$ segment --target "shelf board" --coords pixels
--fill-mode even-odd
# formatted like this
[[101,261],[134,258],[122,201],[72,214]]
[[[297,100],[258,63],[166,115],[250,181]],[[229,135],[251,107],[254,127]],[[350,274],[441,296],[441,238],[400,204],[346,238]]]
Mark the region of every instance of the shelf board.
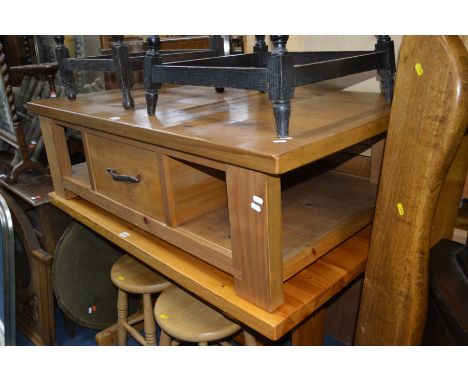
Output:
[[227,205],[193,219],[181,225],[180,228],[191,233],[192,234],[205,239],[212,243],[229,251],[229,254],[232,260],[231,244],[228,209]]
[[376,187],[370,183],[368,179],[331,171],[327,171],[306,181],[282,191],[282,210],[283,232],[282,238],[283,252],[283,278],[287,279],[327,253],[349,237],[371,223],[375,204]]
[[[282,211],[283,231],[282,235],[283,251],[283,279],[288,279],[302,269],[320,258],[356,232],[371,223],[375,204],[376,187],[370,184],[368,179],[335,172],[327,171],[308,180],[282,191]],[[231,240],[229,234],[229,219],[227,207],[223,207],[191,220],[180,227],[193,234],[204,238],[210,242],[231,251]]]
[[91,189],[89,172],[88,169],[87,164],[88,163],[85,162],[78,164],[72,166],[72,176],[70,177],[63,177],[65,178],[80,186],[90,189]]

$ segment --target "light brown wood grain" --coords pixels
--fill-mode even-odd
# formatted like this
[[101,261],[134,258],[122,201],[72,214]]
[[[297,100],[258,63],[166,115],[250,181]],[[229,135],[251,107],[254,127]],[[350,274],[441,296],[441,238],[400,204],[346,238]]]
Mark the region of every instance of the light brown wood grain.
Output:
[[231,251],[221,246],[216,242],[209,241],[210,237],[198,236],[198,231],[192,232],[181,227],[172,228],[160,221],[130,207],[122,204],[105,196],[91,191],[89,186],[83,187],[84,183],[76,178],[70,177],[66,177],[63,182],[69,190],[106,210],[127,221],[127,225],[134,225],[157,236],[162,239],[166,240],[179,247],[233,275],[237,275],[240,273],[233,267]]
[[193,296],[179,288],[173,286],[161,293],[154,307],[154,313],[157,323],[164,332],[177,340],[199,343],[206,343],[214,341],[220,341],[235,334],[236,332],[240,331],[241,327]]
[[64,128],[55,124],[47,118],[40,117],[40,123],[48,158],[50,170],[55,191],[62,197],[71,198],[75,196],[71,191],[65,189],[62,182],[64,176],[71,176],[71,171],[72,173],[70,158],[65,136]]
[[[130,256],[124,255],[117,260],[112,266],[110,274],[111,280],[118,289],[118,295],[117,308],[118,312],[117,327],[117,337],[118,345],[126,345],[127,341],[127,335],[129,334],[142,345],[152,346],[156,345],[156,324],[153,314],[151,294],[158,293],[168,288],[171,284],[156,272]],[[128,319],[128,293],[137,294],[142,295],[143,307],[144,338],[133,325],[133,322]]]
[[375,187],[366,179],[330,171],[326,171],[283,190],[281,197],[282,213],[282,224],[283,278],[288,278],[325,254],[358,231],[371,223],[375,201]]
[[[127,205],[152,217],[160,220],[164,220],[160,181],[158,176],[159,170],[156,156],[154,152],[113,140],[111,135],[106,138],[87,133],[88,156],[93,170],[95,187],[97,192],[121,203]],[[108,172],[108,168],[115,169],[119,175],[140,176],[139,183],[122,182],[114,180]]]
[[451,240],[459,212],[460,198],[462,194],[465,181],[465,176],[468,165],[468,137],[466,134],[462,143],[444,181],[439,198],[432,226],[430,246],[434,245],[443,238]]
[[292,331],[291,340],[291,345],[296,346],[318,346],[323,345],[324,337],[324,329],[325,309],[326,308],[322,307],[308,317]]
[[371,158],[371,162],[370,179],[371,183],[376,185],[379,183],[382,164],[384,151],[385,147],[385,137],[372,145]]
[[432,223],[441,189],[465,133],[468,122],[468,58],[466,50],[457,36],[413,36],[404,38],[401,50],[377,202],[357,328],[356,343],[360,345],[399,345],[420,344],[425,323],[428,295],[428,262]]
[[170,159],[167,155],[163,155],[159,153],[157,155],[157,159],[160,171],[159,172],[161,185],[163,204],[165,219],[166,223],[171,227],[177,227],[177,222],[175,209],[174,202],[174,197],[172,179],[170,169]]
[[[241,271],[241,276],[234,279],[237,293],[269,311],[274,311],[283,301],[282,282],[281,205],[281,186],[279,178],[237,167],[228,166],[226,176],[228,192],[228,203],[233,265]],[[257,211],[252,206],[256,206]]]
[[[91,161],[89,155],[89,151],[90,151],[88,143],[88,136],[87,131],[81,131],[81,136],[86,163],[87,173],[87,177],[85,176],[89,181],[90,187],[94,192],[96,189],[95,183],[94,179],[95,179],[94,169],[91,165]],[[74,177],[76,177],[76,174],[73,174]],[[76,164],[74,167],[75,167],[76,170]]]
[[[218,309],[272,340],[279,339],[322,305],[364,271],[368,248],[368,239],[359,235],[353,237],[284,283],[284,303],[273,312],[269,312],[242,298],[236,294],[232,276],[161,240],[80,198],[66,200],[53,193],[49,195],[53,204],[79,221],[159,272],[165,277],[183,287]],[[126,230],[130,235],[124,239],[118,234]]]
[[169,166],[170,187],[168,192],[173,194],[169,197],[173,202],[171,208],[174,212],[176,225],[181,225],[190,220],[196,218],[227,204],[227,197],[225,177],[224,172],[208,167],[195,164],[185,161],[169,158],[169,161],[164,161],[164,165]]
[[[118,345],[117,334],[117,323],[107,328],[96,334],[95,339],[97,346],[114,346]],[[128,316],[128,323],[132,325],[136,330],[140,331],[143,327],[143,315],[140,311]]]
[[28,106],[32,112],[58,120],[125,137],[217,161],[241,166],[273,174],[284,173],[384,132],[388,123],[389,108],[380,94],[347,92],[318,93],[313,87],[297,87],[293,101],[290,125],[292,139],[284,143],[276,143],[275,124],[270,102],[266,94],[255,92],[231,89],[220,95],[208,88],[184,86],[162,89],[159,99],[156,117],[147,117],[143,91],[137,89],[132,93],[136,103],[135,111],[126,111],[121,108],[120,102],[121,94],[117,91],[81,95],[75,102],[64,98],[35,101]]
[[371,158],[363,155],[357,155],[340,152],[325,159],[326,163],[334,164],[334,171],[356,176],[369,178],[371,171]]
[[[368,180],[332,172],[322,176],[315,169],[293,188],[282,183],[293,174],[321,158],[345,149],[352,155],[362,152],[370,138],[385,131],[388,111],[380,95],[356,93],[318,93],[310,88],[297,89],[294,116],[296,134],[290,140],[276,141],[270,103],[263,94],[235,90],[228,95],[220,96],[195,87],[168,88],[160,103],[157,118],[143,117],[138,110],[130,113],[114,108],[114,93],[96,94],[92,101],[83,97],[69,104],[59,100],[51,106],[41,106],[40,111],[57,119],[55,125],[78,128],[85,137],[88,172],[83,164],[62,177],[65,188],[149,232],[233,275],[240,294],[268,310],[274,309],[282,302],[281,281],[296,274],[366,225],[370,223],[374,204],[374,191]],[[368,176],[370,161],[359,155],[337,170]],[[116,183],[107,172],[106,168],[114,168],[120,173],[141,177],[141,182],[136,184]],[[251,204],[256,193],[269,202],[260,208],[261,219],[255,218]],[[230,165],[234,162],[244,167]],[[287,172],[280,177],[276,174]]]
[[[148,143],[132,139],[131,141],[131,145],[147,150],[152,151],[183,160],[195,163],[220,170],[225,172],[225,164],[221,162],[216,161],[206,158],[189,154],[179,151],[169,149],[153,144],[148,144]],[[53,120],[56,124],[76,130],[78,130],[83,133],[89,130],[88,128],[72,123],[64,121],[59,121]],[[125,143],[129,143],[128,139],[116,135],[112,135],[112,139],[118,142]],[[108,133],[103,133],[93,128],[92,134],[105,138],[109,137]]]
[[110,276],[113,283],[119,288],[129,293],[138,294],[151,294],[160,292],[170,286],[170,282],[169,282],[152,269],[128,255],[124,255],[114,263],[111,269]]

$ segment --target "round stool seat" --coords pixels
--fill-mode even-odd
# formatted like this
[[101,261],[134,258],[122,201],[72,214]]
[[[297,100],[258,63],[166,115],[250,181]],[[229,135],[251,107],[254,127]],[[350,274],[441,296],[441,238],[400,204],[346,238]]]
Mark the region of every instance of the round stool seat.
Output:
[[199,343],[204,342],[217,341],[233,335],[242,328],[237,325],[216,311],[180,289],[172,286],[161,293],[155,305],[154,311],[157,322],[161,329],[173,338],[184,341]]
[[116,287],[128,293],[141,294],[150,294],[157,293],[167,288],[171,283],[162,277],[153,270],[127,255],[124,255],[114,263],[111,269],[111,278]]

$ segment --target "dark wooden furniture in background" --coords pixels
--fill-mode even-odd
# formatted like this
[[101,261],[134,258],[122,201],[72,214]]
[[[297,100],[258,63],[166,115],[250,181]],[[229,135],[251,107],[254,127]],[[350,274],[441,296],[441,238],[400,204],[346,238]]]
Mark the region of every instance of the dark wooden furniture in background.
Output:
[[[23,244],[23,249],[16,256],[22,260],[17,262],[17,283],[18,304],[17,308],[18,326],[25,335],[36,345],[53,345],[55,341],[55,330],[54,301],[52,291],[51,269],[53,254],[63,232],[71,220],[69,217],[50,203],[48,195],[53,189],[51,178],[45,175],[37,175],[33,176],[21,176],[17,182],[10,184],[0,179],[0,191],[13,206],[15,213],[18,217],[15,224],[15,229],[26,233],[20,236],[21,241],[26,240],[28,244]],[[31,251],[27,248],[37,249],[37,251]]]
[[460,198],[468,165],[468,138],[466,134],[468,123],[468,54],[459,37],[453,36],[404,37],[401,51],[386,146],[365,276],[357,330],[356,343],[360,345],[408,345],[421,343],[425,323],[428,297],[429,248],[443,238],[450,239],[453,233]]
[[[182,49],[209,49],[211,45],[211,36],[207,35],[201,35],[199,36],[187,36],[165,37],[161,37],[161,49],[165,50]],[[139,47],[135,50],[143,53],[147,51],[146,41],[140,37],[130,36],[123,37],[125,44],[130,47],[134,46]],[[101,35],[100,39],[102,51],[100,52],[103,54],[110,54],[111,44],[114,36],[109,36]]]
[[[161,37],[161,49],[166,50],[183,49],[181,50],[202,49],[209,49],[211,45],[211,36],[207,35],[202,36],[188,36],[166,37]],[[147,50],[147,45],[146,40],[138,36],[125,36],[124,41],[129,53],[141,53],[143,56]],[[100,53],[104,55],[112,54],[111,49],[112,36],[106,36],[100,36],[101,48]],[[115,89],[119,88],[116,78],[115,73],[105,72],[104,74],[106,90]],[[133,72],[133,80],[134,84],[138,84],[143,83],[143,70],[138,70]]]
[[237,54],[244,54],[245,50],[245,36],[239,35],[235,35],[233,36],[229,36],[229,48],[230,52],[228,52],[232,55]]
[[48,202],[48,193],[51,188],[50,177],[48,184],[42,182],[46,177],[39,176],[23,183],[20,181],[12,186],[1,181],[0,193],[6,200],[12,213],[16,238],[15,244],[16,270],[16,312],[18,328],[36,345],[55,345],[55,338],[54,302],[51,277],[52,255],[56,245],[63,231],[69,222],[70,218]]
[[[29,86],[29,83],[20,88],[20,102],[15,102],[14,98],[8,69],[5,56],[2,50],[3,46],[0,43],[0,63],[1,73],[0,80],[3,81],[9,106],[13,128],[8,130],[0,129],[0,139],[9,145],[18,150],[20,160],[10,168],[3,172],[5,182],[11,183],[15,182],[22,173],[28,170],[34,170],[40,173],[46,173],[46,168],[38,160],[31,157],[32,151],[29,146],[25,131],[25,123],[34,118],[22,113],[23,105],[33,97],[40,97],[43,92],[43,86]],[[50,81],[57,69],[46,64],[36,65],[30,66],[24,71],[17,67],[14,72],[21,72],[25,74],[21,85],[25,84],[24,79],[27,78],[27,73],[34,69],[34,73],[40,76],[46,75],[48,81]],[[35,89],[39,89],[36,94]],[[32,91],[28,92],[29,88]]]
[[[29,65],[37,63],[37,59],[34,44],[34,36],[28,35],[0,35],[0,43],[3,45],[4,53],[6,57],[6,63],[9,67]],[[22,79],[21,73],[11,73],[10,83],[14,86],[20,86]]]
[[444,239],[431,248],[429,259],[429,298],[428,311],[422,344],[427,345],[445,346],[449,345],[458,346],[468,346],[468,306],[467,302],[468,290],[468,249],[465,245]]
[[[71,100],[76,99],[76,92],[74,86],[74,81],[73,70],[94,70],[108,72],[115,72],[117,81],[123,93],[122,106],[126,109],[134,109],[134,101],[131,94],[131,90],[133,86],[133,72],[139,70],[143,69],[143,61],[144,53],[138,52],[129,53],[129,49],[124,42],[124,36],[114,36],[114,40],[111,44],[111,54],[82,58],[70,58],[68,49],[64,44],[64,36],[55,36],[56,46],[56,54],[63,83],[67,90],[67,97]],[[210,48],[206,49],[178,49],[168,50],[161,52],[161,60],[168,62],[224,55],[224,42],[221,36],[211,36],[211,41]]]
[[[55,341],[54,306],[51,278],[52,255],[63,231],[71,219],[48,202],[48,193],[53,189],[50,176],[45,175],[46,169],[38,160],[41,150],[35,145],[28,145],[36,139],[40,142],[40,128],[32,126],[34,121],[38,122],[36,117],[29,114],[25,107],[25,103],[32,99],[43,97],[55,96],[55,89],[53,85],[53,78],[59,67],[55,64],[34,64],[16,67],[12,71],[21,76],[21,85],[18,97],[14,100],[4,55],[0,51],[0,62],[8,100],[14,134],[9,131],[1,131],[0,138],[13,147],[18,148],[19,152],[13,157],[11,152],[3,151],[0,163],[0,191],[7,201],[15,217],[14,222],[18,240],[16,244],[17,316],[18,327],[37,345],[53,345]],[[27,171],[33,169],[40,173]]]
[[204,86],[212,86],[219,90],[227,88],[253,89],[267,92],[272,103],[275,117],[278,138],[289,138],[289,122],[291,111],[291,102],[296,87],[376,69],[381,80],[381,88],[388,103],[392,100],[395,68],[395,61],[393,41],[386,35],[378,36],[374,51],[346,52],[287,52],[286,45],[289,35],[271,35],[274,48],[270,55],[265,40],[265,36],[257,35],[253,53],[223,57],[218,57],[171,63],[162,62],[159,52],[160,48],[158,36],[149,37],[148,53],[144,59],[146,97],[149,116],[155,116],[158,90],[163,83]]

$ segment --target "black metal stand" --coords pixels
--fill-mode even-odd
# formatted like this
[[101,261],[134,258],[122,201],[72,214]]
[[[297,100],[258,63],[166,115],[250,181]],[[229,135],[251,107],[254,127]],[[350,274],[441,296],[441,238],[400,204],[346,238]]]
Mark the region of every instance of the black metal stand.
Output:
[[[147,57],[145,68],[145,84],[147,95],[149,115],[154,115],[157,97],[153,97],[153,92],[163,83],[204,86],[212,86],[218,89],[230,88],[253,89],[268,93],[272,102],[278,138],[288,137],[291,105],[295,87],[306,85],[371,70],[377,70],[381,81],[381,88],[388,103],[392,101],[395,69],[394,46],[390,36],[378,36],[374,51],[316,52],[287,52],[286,45],[289,35],[276,35],[270,36],[275,49],[269,54],[264,35],[257,35],[253,53],[169,63],[153,60],[151,64]],[[158,57],[159,39],[151,37],[148,41],[148,57]]]

